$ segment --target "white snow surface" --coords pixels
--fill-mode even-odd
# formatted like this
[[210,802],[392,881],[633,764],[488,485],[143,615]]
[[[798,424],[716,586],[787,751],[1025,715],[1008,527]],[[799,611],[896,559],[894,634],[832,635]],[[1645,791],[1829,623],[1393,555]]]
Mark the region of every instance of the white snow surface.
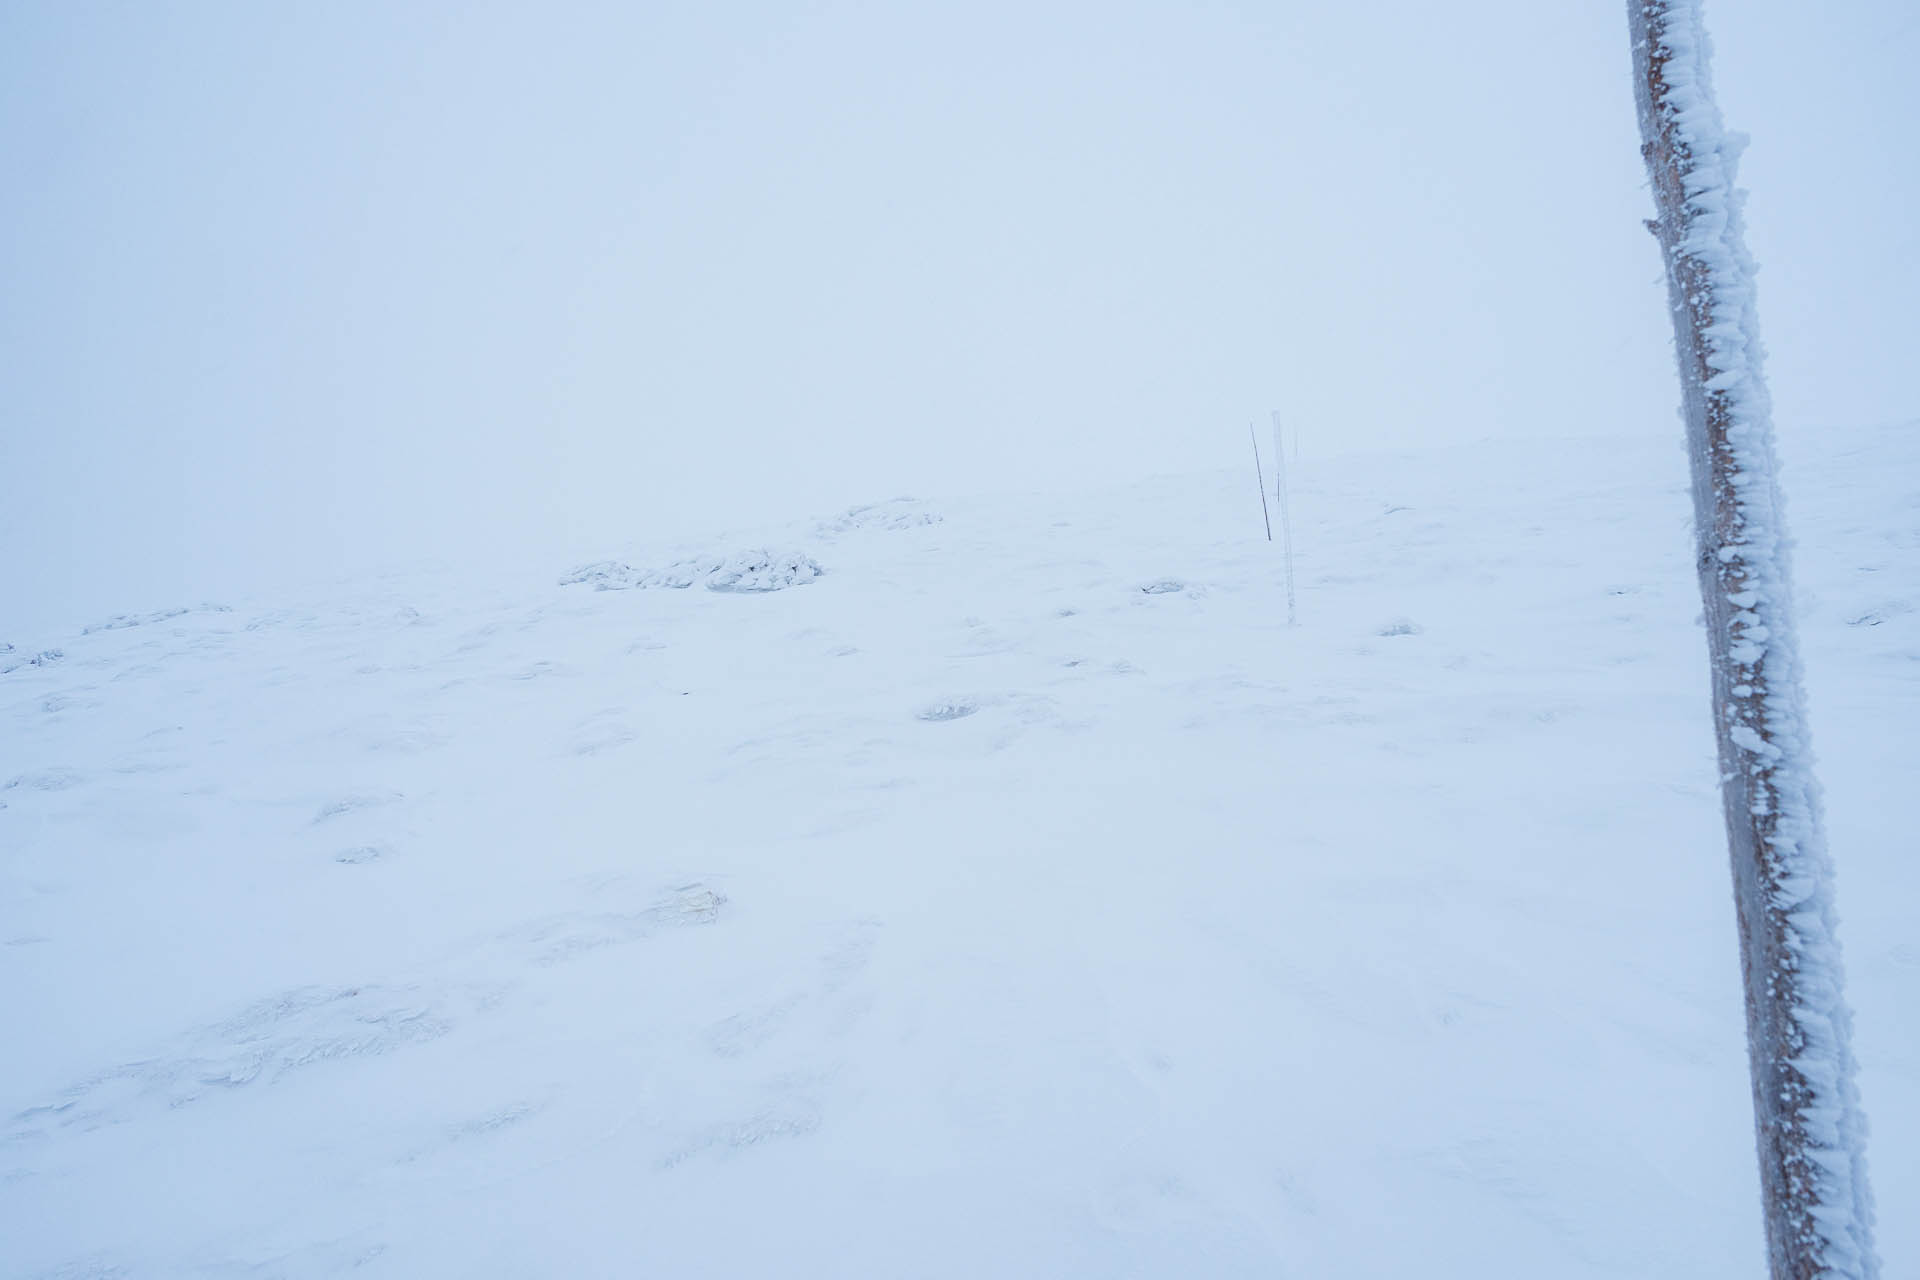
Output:
[[[0,697],[0,1274],[11,1276],[1738,1277],[1763,1265],[1736,944],[1718,802],[1682,454],[1676,445],[1599,440],[1299,462],[1293,470],[1301,625],[1287,628],[1281,566],[1246,475],[1169,478],[1114,492],[953,501],[718,536],[693,560],[782,545],[826,568],[801,591],[592,590],[591,581],[397,574],[344,597],[229,602],[66,635],[13,635]],[[1920,433],[1912,427],[1811,436],[1793,471],[1803,650],[1822,757],[1880,1204],[1919,1200],[1920,1064],[1920,879],[1905,815],[1920,715]],[[1888,1213],[1878,1242],[1890,1275],[1920,1271],[1920,1221]],[[680,550],[636,548],[613,564],[676,563]]]

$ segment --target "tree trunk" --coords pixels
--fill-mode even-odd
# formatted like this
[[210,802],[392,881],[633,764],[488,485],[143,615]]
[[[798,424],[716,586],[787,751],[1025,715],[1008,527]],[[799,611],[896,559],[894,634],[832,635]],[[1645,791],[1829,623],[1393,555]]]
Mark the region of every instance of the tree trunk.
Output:
[[1648,224],[1661,244],[1666,266],[1692,472],[1698,571],[1708,638],[1721,785],[1741,945],[1752,1088],[1767,1246],[1773,1280],[1873,1280],[1872,1209],[1864,1161],[1864,1125],[1858,1105],[1818,792],[1812,775],[1768,401],[1761,375],[1751,259],[1747,256],[1734,165],[1743,139],[1726,134],[1713,96],[1699,0],[1628,0],[1643,151],[1660,216]]

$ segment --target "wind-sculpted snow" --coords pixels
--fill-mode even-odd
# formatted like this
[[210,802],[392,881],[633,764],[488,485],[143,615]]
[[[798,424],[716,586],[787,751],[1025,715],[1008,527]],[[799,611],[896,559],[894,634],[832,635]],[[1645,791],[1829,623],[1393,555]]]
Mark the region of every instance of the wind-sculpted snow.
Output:
[[417,991],[376,987],[304,987],[282,992],[242,1010],[221,1023],[189,1033],[150,1056],[113,1066],[59,1091],[55,1097],[16,1114],[6,1132],[8,1142],[43,1140],[61,1128],[87,1129],[134,1120],[147,1110],[177,1111],[221,1090],[280,1082],[294,1072],[339,1059],[388,1053],[447,1034],[452,1024],[443,1005]]
[[[1300,625],[1286,627],[1284,578],[1247,475],[1189,476],[1091,496],[941,502],[936,523],[915,503],[825,536],[817,519],[687,546],[832,548],[817,589],[743,598],[704,588],[733,557],[639,553],[553,583],[402,574],[335,598],[279,598],[88,634],[8,635],[17,652],[65,651],[0,683],[0,1275],[264,1276],[1525,1276],[1687,1278],[1759,1271],[1741,1011],[1709,726],[1698,693],[1698,605],[1664,438],[1307,462],[1292,472]],[[1805,640],[1845,868],[1863,1091],[1885,1150],[1920,1145],[1920,1042],[1907,1011],[1919,967],[1909,905],[1920,889],[1901,818],[1920,709],[1920,591],[1906,582],[1920,431],[1826,437],[1797,498],[1810,591]],[[1895,1214],[1881,1241],[1892,1275],[1920,1257],[1920,1225]],[[1920,1170],[1883,1161],[1883,1203],[1920,1201]],[[747,555],[737,587],[779,563]]]
[[121,630],[167,622],[196,612],[215,613],[232,613],[230,606],[211,604],[195,607],[177,607],[148,612],[143,614],[128,614],[118,615],[82,629],[82,635],[88,635],[108,631]]
[[[464,1023],[493,1014],[514,997],[513,984],[476,985],[443,978],[428,984],[297,987],[262,998],[216,1023],[176,1036],[134,1059],[95,1072],[14,1115],[3,1136],[8,1143],[38,1143],[70,1128],[82,1131],[135,1121],[155,1111],[175,1112],[236,1088],[278,1085],[296,1073],[344,1060],[397,1053],[444,1037]],[[487,941],[486,950],[504,948],[520,962],[545,967],[567,963],[602,948],[641,941],[664,929],[714,923],[727,899],[712,887],[695,882],[681,885],[651,903],[627,911],[573,910],[526,922]]]

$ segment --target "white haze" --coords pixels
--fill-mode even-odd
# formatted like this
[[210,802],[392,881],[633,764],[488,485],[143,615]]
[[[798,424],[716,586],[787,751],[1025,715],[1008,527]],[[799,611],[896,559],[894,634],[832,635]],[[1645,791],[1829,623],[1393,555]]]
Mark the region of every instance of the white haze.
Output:
[[[1276,406],[1301,425],[1309,453],[1510,436],[1676,434],[1663,302],[1636,145],[1622,6],[1500,0],[1467,9],[1406,1],[1379,5],[1133,4],[10,4],[0,11],[0,152],[6,156],[0,255],[0,640],[33,641],[116,611],[156,608],[402,560],[583,557],[608,544],[893,496],[1078,484],[1242,464],[1245,420]],[[1726,116],[1755,137],[1743,173],[1782,434],[1911,416],[1909,303],[1920,285],[1909,136],[1919,113],[1920,17],[1892,0],[1804,8],[1769,1],[1712,8]]]

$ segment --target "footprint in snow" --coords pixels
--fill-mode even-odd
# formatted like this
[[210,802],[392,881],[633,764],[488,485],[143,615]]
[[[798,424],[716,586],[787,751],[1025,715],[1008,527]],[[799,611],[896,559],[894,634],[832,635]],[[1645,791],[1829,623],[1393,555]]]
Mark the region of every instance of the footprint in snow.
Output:
[[361,736],[360,741],[370,751],[410,755],[431,751],[446,744],[446,737],[420,725],[380,726],[366,731]]
[[50,792],[68,790],[78,786],[86,781],[86,775],[77,770],[64,767],[53,767],[18,775],[6,783],[2,789],[14,789],[21,788]]
[[813,982],[776,1000],[722,1019],[709,1027],[703,1037],[709,1050],[722,1058],[742,1058],[778,1038],[797,1012],[812,1006],[815,1017],[832,1035],[845,1035],[865,1016],[871,1005],[871,992],[847,990],[871,962],[882,928],[880,920],[869,918],[856,921],[843,930],[836,945],[820,957]]
[[806,999],[802,993],[794,992],[775,1002],[730,1016],[715,1023],[706,1030],[704,1039],[709,1050],[717,1056],[725,1058],[741,1057],[769,1042],[779,1033],[794,1010]]
[[79,697],[69,694],[54,694],[43,700],[40,705],[40,709],[44,714],[57,715],[70,710],[90,709],[102,705],[98,700]]
[[720,1158],[737,1157],[757,1147],[784,1140],[808,1137],[820,1128],[825,1115],[820,1097],[821,1082],[801,1072],[771,1080],[763,1089],[764,1104],[745,1116],[709,1124],[684,1134],[658,1161],[658,1168],[668,1171],[704,1155]]
[[717,889],[698,881],[683,884],[638,910],[618,911],[573,912],[532,922],[505,936],[533,947],[532,963],[545,967],[556,965],[606,947],[639,941],[668,929],[709,924],[716,920],[729,899]]
[[523,682],[536,680],[551,676],[570,676],[574,673],[572,668],[564,664],[541,660],[505,673],[502,678]]
[[333,861],[346,865],[358,865],[380,860],[387,856],[387,852],[383,847],[376,845],[364,845],[338,851],[333,857]]
[[639,733],[623,716],[624,708],[608,708],[583,721],[575,729],[570,743],[572,754],[587,756],[596,755],[619,749],[637,738]]
[[967,697],[952,697],[926,704],[915,713],[918,719],[928,722],[941,722],[954,720],[975,714],[980,709],[977,700]]
[[387,805],[400,801],[404,797],[398,792],[366,793],[343,796],[323,804],[313,820],[315,824],[322,824],[359,810]]

